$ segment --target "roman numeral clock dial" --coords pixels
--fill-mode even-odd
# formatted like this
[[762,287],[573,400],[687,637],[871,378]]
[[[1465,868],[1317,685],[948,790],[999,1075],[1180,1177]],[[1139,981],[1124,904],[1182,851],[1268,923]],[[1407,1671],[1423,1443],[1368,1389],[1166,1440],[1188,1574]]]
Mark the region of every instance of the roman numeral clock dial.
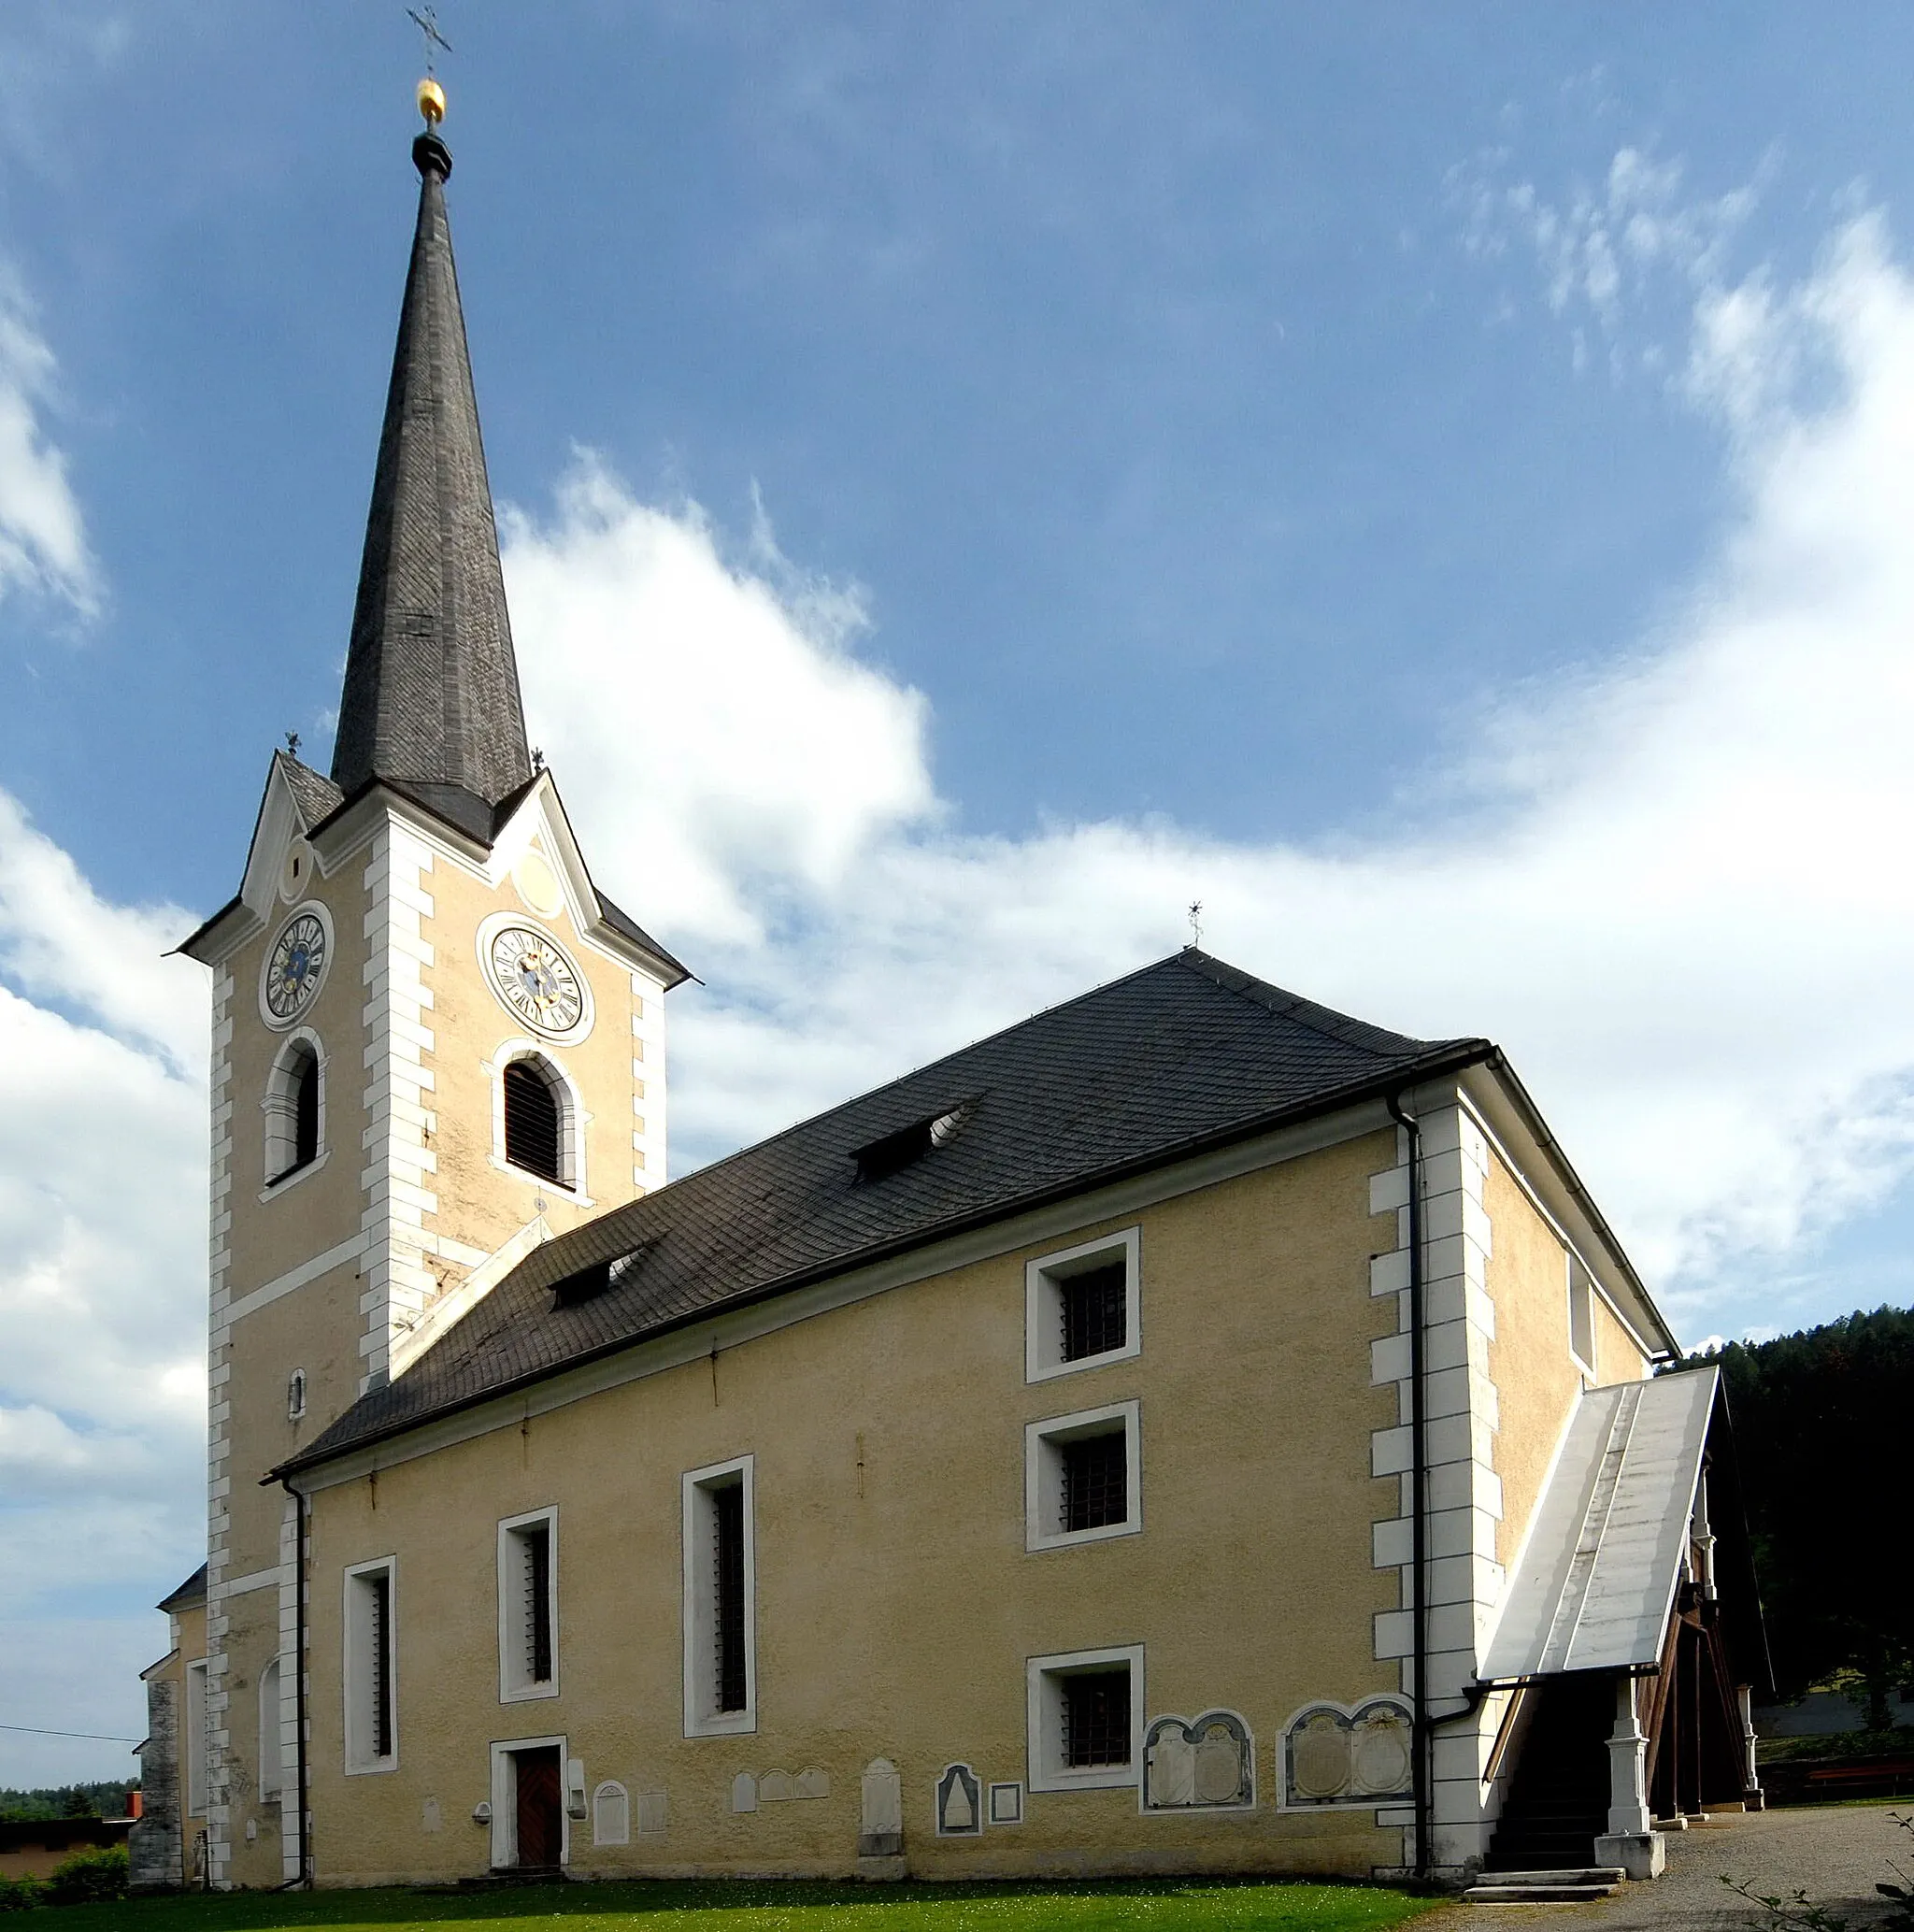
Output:
[[277,1024],[290,1024],[309,1008],[319,990],[328,958],[327,926],[314,911],[305,910],[294,913],[283,926],[268,955],[261,991],[269,1018]]
[[489,961],[493,986],[506,1005],[526,1023],[545,1035],[565,1034],[578,1026],[585,1012],[585,998],[577,968],[553,938],[539,930],[513,923],[499,930],[492,938]]

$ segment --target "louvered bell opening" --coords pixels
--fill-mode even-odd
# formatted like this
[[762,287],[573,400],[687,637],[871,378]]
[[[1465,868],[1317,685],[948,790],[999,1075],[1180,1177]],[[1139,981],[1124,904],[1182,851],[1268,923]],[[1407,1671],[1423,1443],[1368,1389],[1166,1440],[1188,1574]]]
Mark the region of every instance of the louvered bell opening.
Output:
[[533,1062],[521,1060],[508,1064],[504,1072],[504,1100],[506,1155],[507,1163],[557,1183],[565,1184],[562,1163],[562,1120],[559,1096],[554,1085]]
[[319,1068],[316,1055],[308,1051],[302,1056],[294,1073],[294,1129],[293,1167],[304,1166],[317,1158],[320,1138]]

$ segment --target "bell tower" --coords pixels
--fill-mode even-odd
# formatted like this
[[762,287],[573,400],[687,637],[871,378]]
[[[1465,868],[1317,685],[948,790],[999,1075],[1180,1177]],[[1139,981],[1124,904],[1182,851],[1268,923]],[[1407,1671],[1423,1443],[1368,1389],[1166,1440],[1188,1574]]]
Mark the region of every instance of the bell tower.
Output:
[[406,1373],[535,1244],[664,1180],[664,993],[689,976],[676,959],[593,886],[551,774],[529,749],[446,208],[451,157],[437,130],[444,100],[435,84],[419,94],[428,125],[412,144],[420,193],[329,774],[275,751],[238,894],[180,947],[211,968],[212,1005],[206,1835],[213,1883],[275,1885],[303,1875],[304,1808],[297,1785],[304,1666],[296,1582],[305,1545],[295,1500],[260,1478],[327,1428],[359,1395]]

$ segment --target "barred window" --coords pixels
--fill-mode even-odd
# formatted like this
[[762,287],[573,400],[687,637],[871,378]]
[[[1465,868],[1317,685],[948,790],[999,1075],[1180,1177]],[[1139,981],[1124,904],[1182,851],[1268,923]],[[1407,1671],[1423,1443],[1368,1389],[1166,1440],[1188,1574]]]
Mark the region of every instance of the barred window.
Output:
[[1121,1425],[1111,1432],[1063,1441],[1059,1446],[1062,1464],[1060,1530],[1066,1534],[1124,1523],[1128,1518],[1127,1451],[1126,1431]]
[[1128,1764],[1131,1757],[1131,1682],[1128,1668],[1071,1674],[1063,1678],[1063,1763],[1072,1768]]
[[1127,1339],[1127,1265],[1121,1259],[1063,1278],[1059,1282],[1063,1335],[1062,1360],[1070,1362],[1123,1349]]

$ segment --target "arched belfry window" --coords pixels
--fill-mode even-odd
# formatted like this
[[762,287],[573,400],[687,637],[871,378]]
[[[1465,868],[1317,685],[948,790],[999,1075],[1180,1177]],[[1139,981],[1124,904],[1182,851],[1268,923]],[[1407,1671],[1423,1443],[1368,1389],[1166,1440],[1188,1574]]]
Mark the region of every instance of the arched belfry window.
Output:
[[565,1093],[556,1071],[536,1058],[526,1057],[508,1061],[503,1071],[505,1157],[508,1164],[562,1185],[569,1185],[565,1158]]
[[274,1185],[316,1162],[322,1149],[321,1112],[322,1070],[317,1042],[309,1034],[302,1033],[287,1042],[274,1066],[265,1100],[266,1127],[265,1173],[267,1185]]

